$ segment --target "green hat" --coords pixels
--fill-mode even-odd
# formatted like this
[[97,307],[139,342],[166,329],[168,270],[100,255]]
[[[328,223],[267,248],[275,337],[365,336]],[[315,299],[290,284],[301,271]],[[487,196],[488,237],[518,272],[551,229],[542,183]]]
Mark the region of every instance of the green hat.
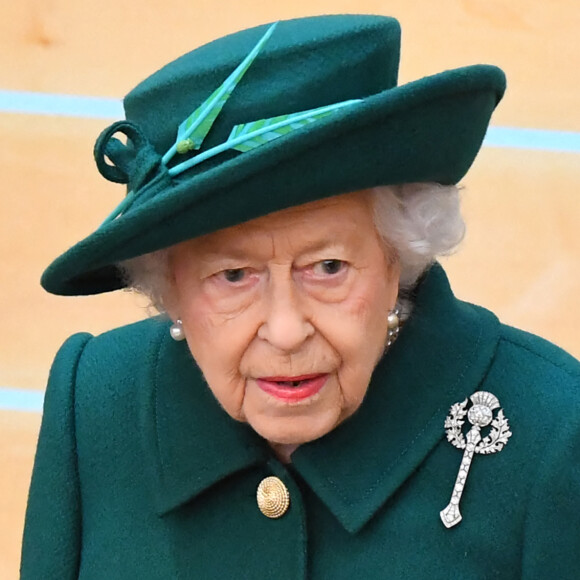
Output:
[[[119,289],[125,284],[115,263],[280,210],[326,197],[376,186],[415,182],[457,183],[469,169],[480,147],[492,113],[506,88],[503,71],[493,66],[479,65],[451,70],[397,87],[401,27],[393,18],[368,15],[334,15],[291,20],[245,30],[211,42],[170,63],[137,86],[124,100],[126,120],[113,124],[101,134],[94,149],[98,168],[108,180],[126,184],[130,193],[101,227],[55,260],[42,275],[42,286],[51,293],[66,295],[93,294]],[[126,145],[114,136],[120,133],[126,135]]]

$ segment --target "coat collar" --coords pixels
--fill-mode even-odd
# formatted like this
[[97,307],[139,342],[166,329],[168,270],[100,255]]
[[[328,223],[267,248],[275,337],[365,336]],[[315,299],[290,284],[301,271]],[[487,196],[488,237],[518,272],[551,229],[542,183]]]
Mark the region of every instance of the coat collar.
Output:
[[145,393],[146,398],[141,406],[141,421],[144,445],[144,456],[149,463],[153,484],[154,499],[157,511],[161,515],[181,505],[231,474],[269,460],[268,446],[248,425],[232,420],[217,403],[192,357],[185,342],[176,342],[171,340],[166,323],[160,336],[155,359],[149,365],[151,374],[146,382],[150,386]]
[[[437,264],[428,272],[418,289],[413,313],[395,344],[376,368],[365,400],[355,415],[325,437],[299,448],[293,455],[294,468],[348,531],[356,533],[415,470],[444,435],[443,423],[449,407],[473,393],[483,379],[493,356],[499,336],[499,322],[489,311],[455,300],[442,269]],[[145,456],[151,458],[157,511],[162,514],[182,504],[231,474],[269,460],[271,455],[265,442],[246,425],[232,421],[218,405],[183,343],[174,343],[164,331],[151,372],[150,389],[142,409],[146,449]]]

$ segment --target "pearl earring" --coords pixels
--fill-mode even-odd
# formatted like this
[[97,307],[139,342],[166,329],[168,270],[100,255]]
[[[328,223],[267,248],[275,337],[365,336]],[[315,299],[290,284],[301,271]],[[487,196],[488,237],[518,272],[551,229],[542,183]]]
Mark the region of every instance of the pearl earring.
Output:
[[399,310],[395,308],[395,309],[389,311],[387,318],[387,326],[388,330],[387,337],[387,347],[390,347],[394,342],[398,336],[400,328]]
[[180,319],[177,319],[174,324],[171,325],[169,332],[172,339],[176,341],[181,341],[185,339],[185,335],[182,322]]

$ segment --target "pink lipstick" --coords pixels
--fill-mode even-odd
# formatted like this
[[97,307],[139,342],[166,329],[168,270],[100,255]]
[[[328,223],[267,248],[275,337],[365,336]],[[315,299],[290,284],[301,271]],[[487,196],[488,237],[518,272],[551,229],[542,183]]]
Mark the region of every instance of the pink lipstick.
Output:
[[314,395],[319,392],[326,382],[329,374],[310,374],[306,375],[288,377],[284,376],[262,377],[256,380],[257,384],[263,391],[280,400],[287,402],[298,402],[306,399]]

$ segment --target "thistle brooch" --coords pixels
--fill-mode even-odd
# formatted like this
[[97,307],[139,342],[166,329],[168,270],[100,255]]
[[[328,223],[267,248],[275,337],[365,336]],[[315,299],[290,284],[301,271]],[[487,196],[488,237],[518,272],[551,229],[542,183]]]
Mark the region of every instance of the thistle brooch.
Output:
[[[441,520],[448,529],[462,521],[459,505],[474,454],[490,454],[500,452],[512,434],[509,428],[508,421],[501,408],[494,419],[493,411],[500,407],[498,399],[491,393],[484,391],[479,391],[470,396],[472,407],[467,411],[468,399],[452,405],[444,424],[448,441],[458,449],[463,449],[464,453],[449,504],[440,513]],[[461,429],[465,422],[465,415],[472,426],[465,437]],[[491,429],[488,435],[482,439],[480,429],[491,424]]]

